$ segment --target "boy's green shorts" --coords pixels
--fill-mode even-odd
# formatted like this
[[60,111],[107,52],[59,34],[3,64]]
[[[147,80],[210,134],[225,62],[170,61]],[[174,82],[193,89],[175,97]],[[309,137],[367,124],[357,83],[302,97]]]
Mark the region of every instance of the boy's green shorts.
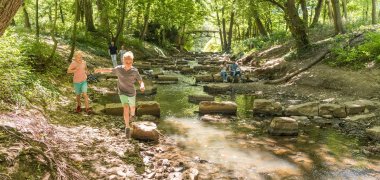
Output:
[[130,96],[123,95],[119,95],[120,99],[121,102],[124,107],[124,105],[135,106],[136,98],[136,96],[128,97]]
[[87,89],[88,85],[87,86],[87,82],[85,79],[85,81],[78,83],[72,83],[74,84],[75,94],[78,95],[82,94],[83,93],[87,93]]

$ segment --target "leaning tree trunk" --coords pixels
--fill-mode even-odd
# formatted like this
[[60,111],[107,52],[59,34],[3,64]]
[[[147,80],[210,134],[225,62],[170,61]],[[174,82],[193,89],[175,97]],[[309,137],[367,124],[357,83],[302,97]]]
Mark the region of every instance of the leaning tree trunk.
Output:
[[224,7],[222,10],[222,26],[223,42],[223,48],[222,48],[224,52],[227,51],[227,43],[228,45],[227,40],[226,25],[226,21],[224,15]]
[[260,18],[260,16],[257,10],[258,9],[255,9],[252,11],[255,22],[257,27],[259,31],[262,36],[268,36],[268,34]]
[[114,39],[115,43],[118,42],[119,37],[123,29],[124,22],[126,11],[126,0],[122,0],[121,16],[119,22],[117,26],[117,31],[115,37],[112,38]]
[[333,16],[335,31],[336,34],[344,34],[345,32],[344,28],[343,27],[342,18],[340,12],[339,0],[331,0],[332,4],[333,12]]
[[376,7],[377,0],[372,0],[372,24],[377,24],[377,20]]
[[68,62],[71,62],[73,57],[76,45],[77,23],[80,17],[79,18],[80,14],[79,5],[79,0],[75,0],[75,15],[73,28],[73,32],[71,42],[71,50],[70,54],[68,58]]
[[22,4],[22,0],[0,0],[0,37],[2,36],[5,30],[11,22],[18,9],[19,9]]
[[318,22],[322,8],[323,2],[323,0],[318,0],[317,6],[316,6],[315,10],[315,14],[313,18],[313,20],[310,26],[310,27],[314,27]]
[[224,46],[223,35],[221,25],[219,15],[219,13],[216,9],[217,21],[218,27],[220,39],[221,47],[222,47],[222,51],[224,51]]
[[94,32],[96,31],[93,19],[93,15],[92,2],[91,0],[84,0],[83,2],[84,10],[84,14],[86,27],[87,31]]
[[304,23],[300,17],[299,18],[298,12],[295,5],[295,0],[288,0],[286,1],[284,10],[285,12],[285,18],[286,20],[292,35],[295,39],[297,48],[300,49],[307,47],[309,44],[308,36],[307,33],[307,29]]
[[58,14],[58,3],[57,1],[59,0],[54,0],[54,17],[52,25],[51,36],[54,43],[53,47],[52,52],[49,58],[51,60],[53,60],[54,55],[57,48],[57,45],[58,43],[55,37],[56,25],[56,24],[58,17],[57,18]]

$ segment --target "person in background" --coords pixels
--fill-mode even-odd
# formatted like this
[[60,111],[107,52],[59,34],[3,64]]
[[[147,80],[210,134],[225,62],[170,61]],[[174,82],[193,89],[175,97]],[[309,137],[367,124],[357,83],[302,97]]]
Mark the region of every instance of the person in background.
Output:
[[232,65],[231,63],[229,70],[230,68],[230,74],[232,77],[232,82],[234,82],[237,77],[238,79],[241,75],[241,70],[239,66],[237,61],[235,61]]
[[120,50],[119,51],[120,58],[122,66],[124,64],[123,61],[123,56],[125,52],[126,54],[127,50],[126,50],[124,45],[122,45]]
[[221,69],[220,74],[223,80],[223,82],[227,82],[227,76],[228,78],[227,71],[227,63],[225,60],[221,66]]
[[133,57],[134,59],[133,52],[129,51],[123,54],[123,65],[120,65],[113,68],[105,68],[95,69],[94,73],[111,73],[115,74],[118,78],[118,82],[117,84],[119,97],[121,102],[123,106],[123,115],[125,123],[125,133],[128,139],[131,132],[129,122],[134,119],[136,106],[136,92],[134,84],[137,80],[139,83],[141,92],[145,92],[145,87],[141,77],[137,68],[133,67]]
[[109,47],[109,52],[108,50],[110,57],[111,55],[112,64],[113,62],[113,67],[116,67],[117,65],[116,57],[117,55],[117,47],[113,41],[112,41],[110,46]]
[[73,77],[73,82],[76,96],[77,106],[76,111],[77,113],[81,112],[81,95],[83,95],[85,104],[86,112],[87,113],[91,113],[91,111],[89,107],[89,99],[87,93],[87,77],[88,71],[86,63],[87,62],[83,60],[83,52],[81,51],[76,51],[74,55],[74,59],[69,66],[67,70],[67,73],[75,75]]

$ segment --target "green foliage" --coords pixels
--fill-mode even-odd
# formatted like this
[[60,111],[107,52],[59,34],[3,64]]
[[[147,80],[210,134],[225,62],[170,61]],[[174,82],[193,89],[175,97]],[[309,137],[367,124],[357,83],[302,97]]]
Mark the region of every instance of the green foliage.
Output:
[[58,94],[57,89],[51,81],[50,78],[62,76],[65,72],[63,67],[66,67],[66,63],[56,54],[51,61],[48,57],[52,51],[48,45],[42,42],[38,43],[27,33],[15,33],[13,32],[3,36],[0,40],[0,81],[2,82],[2,86],[0,86],[0,97],[1,105],[0,109],[5,110],[10,108],[5,106],[8,103],[20,106],[26,105],[31,102],[38,104],[43,105],[50,101],[53,101]]
[[253,49],[258,50],[260,50],[264,48],[267,48],[276,44],[278,44],[286,42],[286,40],[289,40],[289,36],[288,35],[285,31],[280,31],[282,32],[278,32],[274,33],[267,37],[262,36],[246,39],[239,42],[236,42],[233,48],[234,52],[245,52],[249,51]]
[[126,162],[127,164],[131,164],[135,166],[135,171],[140,174],[144,173],[145,171],[145,166],[142,158],[140,154],[140,149],[136,142],[131,142],[135,145],[134,149],[125,151],[124,155],[122,158],[122,160]]
[[365,41],[361,44],[355,47],[348,47],[344,48],[339,42],[332,51],[337,56],[328,60],[327,63],[332,66],[339,67],[349,67],[353,69],[360,69],[365,67],[367,63],[375,61],[376,63],[380,62],[380,32],[373,32],[365,34]]

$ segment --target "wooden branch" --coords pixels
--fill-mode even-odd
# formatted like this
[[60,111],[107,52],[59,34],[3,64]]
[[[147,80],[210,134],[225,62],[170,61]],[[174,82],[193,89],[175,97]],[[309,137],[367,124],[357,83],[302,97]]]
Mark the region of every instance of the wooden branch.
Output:
[[267,1],[278,7],[284,11],[285,9],[285,7],[281,4],[275,0],[265,0]]

